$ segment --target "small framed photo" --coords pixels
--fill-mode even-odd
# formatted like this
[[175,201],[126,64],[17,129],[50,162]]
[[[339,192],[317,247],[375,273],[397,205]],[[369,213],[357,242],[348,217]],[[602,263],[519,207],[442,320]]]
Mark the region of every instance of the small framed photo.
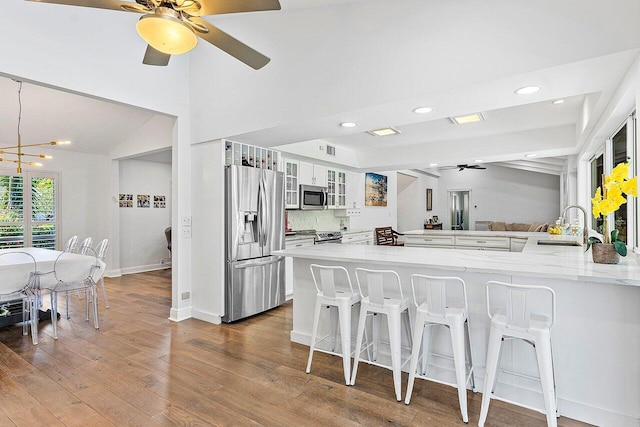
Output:
[[437,224],[438,222],[439,224],[439,219],[437,215],[434,215],[433,218],[433,223]]
[[137,195],[137,207],[140,208],[149,208],[150,206],[150,196],[148,195]]

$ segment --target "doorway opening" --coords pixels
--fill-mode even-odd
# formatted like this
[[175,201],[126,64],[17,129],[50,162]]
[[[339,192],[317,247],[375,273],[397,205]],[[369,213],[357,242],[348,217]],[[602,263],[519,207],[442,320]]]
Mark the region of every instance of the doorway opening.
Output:
[[449,202],[448,204],[449,208],[449,217],[452,230],[469,230],[470,218],[470,213],[469,209],[470,203],[470,190],[448,190]]

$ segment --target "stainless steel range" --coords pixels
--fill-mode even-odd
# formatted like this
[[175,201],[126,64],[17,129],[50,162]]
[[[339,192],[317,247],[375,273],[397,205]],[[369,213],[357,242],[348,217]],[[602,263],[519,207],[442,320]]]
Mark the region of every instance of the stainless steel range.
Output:
[[342,243],[342,233],[338,231],[333,232],[317,232],[314,241],[315,244]]

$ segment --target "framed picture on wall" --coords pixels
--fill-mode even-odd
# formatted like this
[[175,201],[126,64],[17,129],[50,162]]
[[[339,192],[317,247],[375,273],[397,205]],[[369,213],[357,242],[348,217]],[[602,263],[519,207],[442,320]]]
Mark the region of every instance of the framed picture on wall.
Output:
[[426,190],[426,209],[427,211],[431,211],[433,208],[432,201],[433,203],[432,196],[432,189],[428,188]]
[[387,177],[376,173],[367,172],[365,175],[365,206],[387,206]]

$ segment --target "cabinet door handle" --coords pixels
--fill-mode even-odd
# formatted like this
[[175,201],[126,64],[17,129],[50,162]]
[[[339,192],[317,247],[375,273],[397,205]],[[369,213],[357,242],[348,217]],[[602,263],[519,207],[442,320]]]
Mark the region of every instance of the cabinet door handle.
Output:
[[425,237],[424,241],[431,241],[434,239],[426,239]]
[[482,240],[477,240],[477,243],[488,243],[486,241]]

